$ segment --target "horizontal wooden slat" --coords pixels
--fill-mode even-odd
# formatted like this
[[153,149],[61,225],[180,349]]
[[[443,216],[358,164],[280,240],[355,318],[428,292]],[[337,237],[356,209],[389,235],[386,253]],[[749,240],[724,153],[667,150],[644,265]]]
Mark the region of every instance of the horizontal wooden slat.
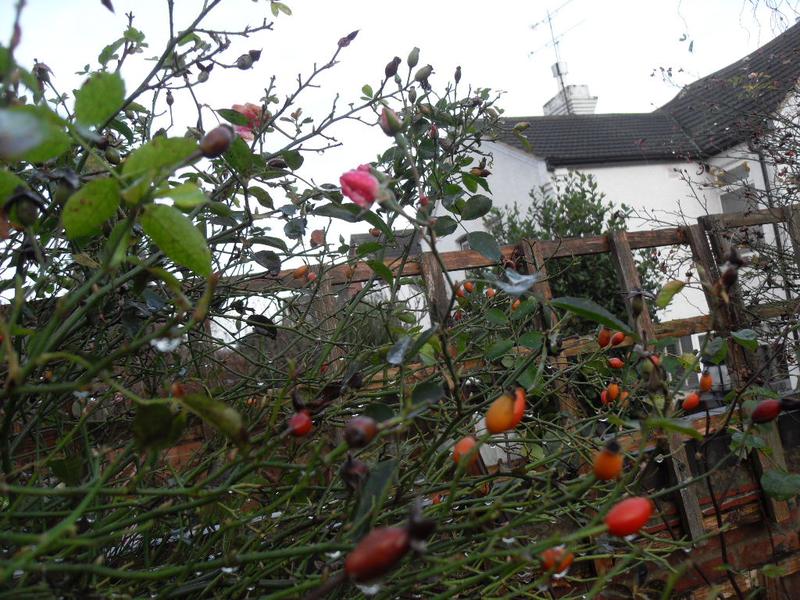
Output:
[[[592,236],[590,237],[538,242],[542,249],[544,260],[600,254],[610,252],[607,236]],[[308,285],[304,279],[297,280],[292,277],[294,269],[288,269],[273,277],[261,274],[230,280],[225,283],[242,290],[258,290],[272,288],[300,288]],[[637,249],[666,246],[686,243],[682,233],[677,227],[658,230],[627,233],[631,249]],[[491,267],[497,265],[476,251],[470,250],[459,250],[439,253],[447,272]],[[323,276],[330,279],[333,285],[368,281],[373,275],[373,270],[362,261],[350,266],[343,264],[325,270]],[[403,265],[399,258],[388,259],[383,263],[390,268],[395,276],[418,276],[422,273],[418,258],[412,257]],[[500,247],[503,260],[513,259],[516,251],[516,245],[505,245]]]
[[759,225],[780,222],[785,220],[783,207],[774,207],[765,209],[732,213],[714,215],[715,221],[725,228],[736,227]]

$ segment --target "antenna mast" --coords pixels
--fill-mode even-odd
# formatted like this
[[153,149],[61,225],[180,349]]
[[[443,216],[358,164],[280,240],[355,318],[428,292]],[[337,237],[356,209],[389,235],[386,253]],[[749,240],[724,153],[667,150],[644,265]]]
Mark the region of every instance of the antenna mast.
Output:
[[[555,63],[552,67],[553,74],[558,80],[561,93],[565,103],[567,114],[572,115],[573,111],[569,97],[567,93],[564,77],[566,73],[565,65],[560,61],[559,42],[554,33],[552,17],[548,8],[546,18],[549,28],[551,39],[551,43],[554,49]],[[564,6],[563,4],[559,9]]]

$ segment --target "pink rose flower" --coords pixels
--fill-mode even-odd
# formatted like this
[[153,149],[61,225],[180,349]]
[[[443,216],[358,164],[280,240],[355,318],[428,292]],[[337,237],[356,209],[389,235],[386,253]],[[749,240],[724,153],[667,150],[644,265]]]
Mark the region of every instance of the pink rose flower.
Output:
[[357,169],[344,173],[340,178],[340,182],[342,189],[342,193],[362,208],[369,209],[376,198],[379,190],[379,182],[372,174],[369,165],[360,165]]
[[[245,117],[248,122],[246,126],[242,125],[234,125],[234,131],[245,140],[251,141],[255,138],[253,132],[260,127],[264,118],[262,111],[261,106],[251,103],[245,103],[244,105],[234,104],[231,108]],[[269,119],[270,116],[268,112],[265,119]]]

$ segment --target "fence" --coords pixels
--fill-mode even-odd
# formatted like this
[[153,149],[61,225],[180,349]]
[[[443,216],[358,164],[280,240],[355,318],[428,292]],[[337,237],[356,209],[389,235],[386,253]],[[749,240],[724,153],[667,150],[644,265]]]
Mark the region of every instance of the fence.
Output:
[[[800,592],[800,544],[796,503],[773,499],[760,491],[759,475],[773,466],[800,473],[800,437],[793,426],[798,415],[789,412],[778,422],[765,428],[763,436],[770,453],[754,449],[749,457],[753,473],[725,475],[737,480],[718,498],[712,487],[720,478],[705,477],[696,455],[699,446],[690,436],[672,433],[656,437],[643,449],[633,435],[622,438],[621,443],[628,451],[661,451],[665,457],[663,464],[671,487],[676,490],[661,507],[663,522],[650,524],[650,534],[684,537],[695,542],[694,561],[696,571],[683,577],[676,589],[698,598],[708,598],[710,584],[718,584],[722,594],[762,586],[768,599],[796,597]],[[763,319],[790,318],[799,308],[794,300],[749,307],[743,306],[740,293],[733,292],[729,303],[723,303],[712,290],[721,273],[719,267],[738,228],[774,224],[782,226],[800,264],[800,209],[796,206],[739,213],[702,216],[696,224],[650,231],[615,232],[602,236],[552,241],[528,240],[501,248],[503,263],[514,264],[519,272],[537,272],[541,277],[531,290],[547,300],[553,297],[546,273],[551,260],[606,253],[612,257],[622,293],[641,288],[633,250],[681,245],[689,250],[706,297],[710,314],[654,324],[646,310],[635,320],[628,300],[630,322],[641,338],[649,341],[713,331],[722,337],[751,324],[753,317]],[[452,293],[443,273],[496,266],[477,251],[465,250],[436,254],[431,253],[395,258],[384,262],[395,277],[406,276],[422,278],[431,320],[444,324],[450,315]],[[317,292],[325,318],[335,321],[335,308],[330,298],[335,287],[371,280],[376,275],[372,267],[361,263],[335,267],[322,274]],[[733,415],[724,408],[688,417],[685,423],[703,435],[702,448],[709,453],[716,443],[726,444],[725,431]],[[757,375],[762,365],[729,338],[728,362],[734,385],[743,387]],[[567,339],[558,355],[550,359],[554,367],[565,367],[570,359],[592,348],[593,339]],[[251,289],[279,286],[296,287],[305,283],[294,280],[289,270],[276,277],[254,277],[237,283]],[[559,396],[560,410],[566,417],[579,415],[581,407],[567,384]],[[779,577],[769,578],[751,571],[770,562],[780,566]],[[729,562],[741,574],[732,580],[716,568],[723,562]],[[607,558],[593,561],[596,572],[606,572],[613,567]],[[708,533],[720,534],[709,539]]]
[[[737,463],[717,473],[705,472],[702,457],[728,450],[727,427],[736,416],[724,407],[687,417],[684,424],[702,434],[702,442],[687,434],[672,432],[652,436],[642,448],[636,435],[623,436],[619,440],[626,452],[660,452],[661,491],[656,494],[660,516],[645,529],[649,535],[691,540],[694,570],[685,573],[675,589],[694,598],[708,598],[713,583],[723,595],[761,587],[769,600],[800,595],[800,513],[794,500],[776,500],[761,491],[760,474],[775,467],[800,474],[800,433],[795,412],[785,413],[779,421],[763,428],[762,435],[768,449],[750,451],[748,469],[740,469]],[[630,322],[641,338],[650,341],[712,331],[721,336],[751,325],[752,319],[793,318],[799,305],[791,300],[746,308],[735,290],[727,304],[711,291],[720,274],[718,264],[724,260],[735,228],[774,224],[782,226],[800,264],[800,208],[794,207],[701,217],[697,224],[651,231],[610,233],[606,236],[550,241],[528,240],[501,248],[502,262],[513,263],[518,271],[541,274],[532,291],[545,299],[553,297],[547,274],[550,261],[577,256],[611,254],[622,293],[641,288],[633,252],[638,249],[678,246],[688,248],[705,292],[710,314],[653,324],[646,309],[635,319],[628,300]],[[430,253],[394,258],[384,263],[395,276],[419,277],[424,283],[424,292],[432,321],[444,324],[450,318],[451,292],[443,273],[496,266],[477,251],[464,250],[437,254]],[[336,323],[335,288],[374,279],[375,269],[364,263],[337,266],[322,272],[314,285],[322,326],[331,330]],[[757,358],[729,339],[728,363],[735,387],[748,385],[762,370]],[[255,276],[221,284],[221,292],[245,288],[252,290],[296,288],[310,284],[293,278],[290,270],[275,276]],[[566,367],[572,359],[591,349],[595,341],[585,338],[566,339],[559,353],[549,359],[555,369]],[[558,395],[559,408],[566,422],[579,417],[582,409],[567,380]],[[167,460],[181,462],[193,453],[204,431],[196,429],[168,454]],[[596,573],[607,573],[615,567],[609,557],[599,557],[591,562]],[[766,577],[758,569],[766,564],[777,565],[776,577]],[[716,568],[723,563],[731,564],[738,574],[735,578]],[[465,371],[478,366],[478,362],[460,365]],[[685,561],[686,556],[675,556],[674,563]],[[388,371],[388,377],[395,378],[399,371]],[[425,368],[418,369],[416,377],[424,376]],[[379,376],[367,384],[380,385]],[[414,378],[415,368],[404,371]],[[623,574],[619,581],[631,580]]]

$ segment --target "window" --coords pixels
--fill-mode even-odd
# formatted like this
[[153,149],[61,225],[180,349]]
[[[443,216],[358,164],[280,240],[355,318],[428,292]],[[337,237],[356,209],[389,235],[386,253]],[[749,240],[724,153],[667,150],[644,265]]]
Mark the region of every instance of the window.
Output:
[[[749,168],[746,163],[729,170],[723,171],[717,177],[717,182],[722,188],[720,196],[722,213],[726,214],[747,212],[757,209],[755,190],[749,182]],[[731,229],[731,242],[748,251],[763,241],[763,228],[759,225]]]

